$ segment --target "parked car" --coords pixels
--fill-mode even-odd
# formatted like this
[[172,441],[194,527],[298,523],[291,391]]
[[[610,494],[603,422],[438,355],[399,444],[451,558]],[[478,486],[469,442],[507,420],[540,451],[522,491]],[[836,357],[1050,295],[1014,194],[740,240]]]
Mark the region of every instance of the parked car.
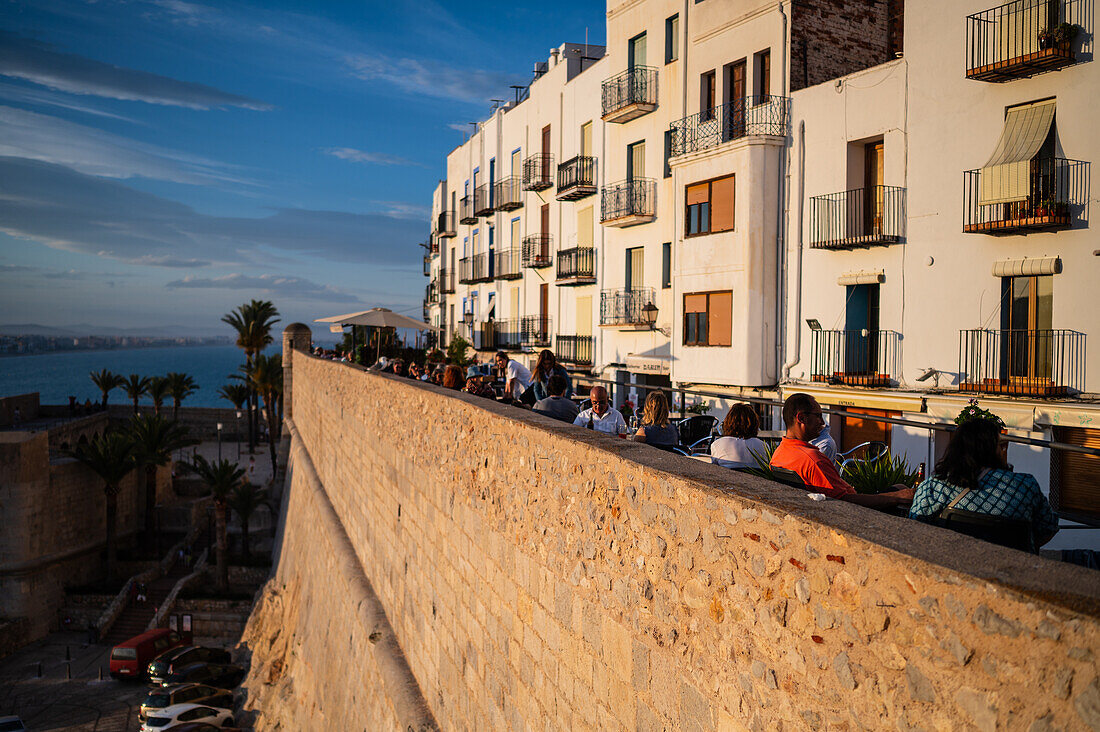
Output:
[[185,683],[200,683],[224,689],[228,689],[238,686],[244,678],[245,669],[239,665],[231,664],[221,664],[200,662],[174,668],[161,684],[166,687],[172,684]]
[[196,646],[185,646],[165,652],[153,660],[148,666],[148,676],[150,681],[155,684],[161,684],[172,669],[198,662],[229,663],[231,659],[229,652],[223,649],[219,649]]
[[26,728],[19,716],[4,716],[0,718],[0,732],[26,732]]
[[202,684],[187,683],[157,688],[150,692],[139,708],[139,719],[143,721],[150,712],[183,703],[191,703],[222,708],[232,708],[235,702],[232,692]]
[[212,707],[199,704],[178,704],[150,713],[141,728],[141,732],[158,732],[165,729],[175,729],[183,723],[200,722],[211,725],[219,729],[233,726],[233,718],[231,710]]
[[148,631],[119,644],[112,649],[110,657],[110,675],[118,679],[138,679],[143,677],[150,662],[165,652],[178,647],[190,644],[190,633],[183,635],[168,629],[161,628]]

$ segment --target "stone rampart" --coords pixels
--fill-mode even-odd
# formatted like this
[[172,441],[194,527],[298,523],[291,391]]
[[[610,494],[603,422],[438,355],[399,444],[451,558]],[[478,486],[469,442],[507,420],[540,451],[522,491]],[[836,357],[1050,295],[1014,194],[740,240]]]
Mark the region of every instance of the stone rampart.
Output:
[[[812,503],[803,492],[560,423],[489,401],[294,353],[290,463],[277,570],[250,621],[244,640],[253,653],[248,702],[262,712],[256,729],[355,726],[390,729],[437,724],[444,729],[1064,729],[1100,728],[1097,656],[1100,651],[1100,575],[840,502]],[[413,679],[403,688],[396,681],[405,667]]]

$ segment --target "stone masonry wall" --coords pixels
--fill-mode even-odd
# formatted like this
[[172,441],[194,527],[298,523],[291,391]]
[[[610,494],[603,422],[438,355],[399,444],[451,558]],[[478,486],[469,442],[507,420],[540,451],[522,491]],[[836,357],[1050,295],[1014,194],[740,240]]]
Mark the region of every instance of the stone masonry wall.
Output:
[[900,41],[901,23],[900,0],[803,0],[791,3],[791,50],[790,71],[792,92],[892,60],[892,54]]
[[[443,729],[1015,729],[1100,729],[1096,654],[1100,652],[1100,584],[1098,575],[841,502],[811,503],[802,492],[556,422],[493,402],[294,353],[293,445],[278,571],[251,619],[247,642],[254,653],[248,692],[263,699],[259,728],[321,728],[357,702],[360,723],[376,729],[395,729],[391,686],[378,682],[377,647],[392,632],[436,723]],[[362,593],[346,579],[363,572],[386,617],[363,621]]]

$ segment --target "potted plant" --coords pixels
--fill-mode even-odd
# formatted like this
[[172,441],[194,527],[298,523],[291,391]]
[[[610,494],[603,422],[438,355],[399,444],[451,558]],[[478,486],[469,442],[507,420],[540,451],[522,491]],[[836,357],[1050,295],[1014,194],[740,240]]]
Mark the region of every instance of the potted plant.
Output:
[[1040,218],[1044,218],[1050,214],[1052,206],[1052,200],[1049,198],[1042,198],[1038,203],[1036,208],[1035,215]]
[[1080,30],[1080,26],[1072,23],[1064,22],[1056,27],[1052,33],[1052,38],[1054,43],[1060,46],[1064,46],[1070,44],[1076,37]]
[[1045,50],[1053,48],[1054,44],[1054,32],[1048,28],[1041,28],[1038,34],[1038,38],[1039,48]]
[[1052,202],[1051,213],[1057,217],[1065,217],[1069,215],[1069,207],[1067,202],[1063,201]]

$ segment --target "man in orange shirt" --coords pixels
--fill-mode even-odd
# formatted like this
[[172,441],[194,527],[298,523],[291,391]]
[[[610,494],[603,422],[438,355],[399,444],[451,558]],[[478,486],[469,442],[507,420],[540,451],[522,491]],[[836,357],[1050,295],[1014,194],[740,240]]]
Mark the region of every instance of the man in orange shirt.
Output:
[[874,495],[859,494],[841,477],[834,463],[809,442],[820,434],[825,424],[821,408],[812,395],[796,393],[789,396],[784,402],[783,417],[787,432],[772,456],[771,465],[792,470],[800,476],[806,485],[819,489],[828,497],[847,501],[874,508],[884,508],[910,503],[914,494],[914,489],[899,485],[893,486],[898,490]]

